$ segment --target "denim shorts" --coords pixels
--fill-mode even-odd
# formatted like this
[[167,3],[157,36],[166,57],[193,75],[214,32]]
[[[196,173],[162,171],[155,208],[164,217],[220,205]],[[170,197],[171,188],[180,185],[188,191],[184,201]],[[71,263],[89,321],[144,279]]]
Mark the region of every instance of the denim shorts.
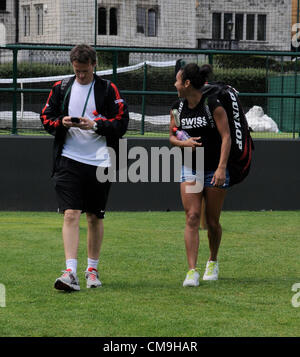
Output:
[[[195,170],[183,165],[181,173],[180,182],[191,182],[195,181],[204,182],[203,188],[204,187],[215,187],[211,182],[212,179],[215,172],[216,171],[202,171],[196,172],[196,170]],[[226,170],[226,179],[224,185],[217,187],[223,188],[227,188],[229,187],[230,179],[229,172],[227,168]]]

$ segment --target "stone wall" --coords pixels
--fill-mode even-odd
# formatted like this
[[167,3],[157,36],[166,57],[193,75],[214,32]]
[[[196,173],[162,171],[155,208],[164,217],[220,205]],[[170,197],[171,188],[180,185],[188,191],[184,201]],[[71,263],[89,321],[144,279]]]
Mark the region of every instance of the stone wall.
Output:
[[[244,39],[239,42],[239,49],[256,50],[285,50],[289,51],[291,48],[291,23],[292,5],[290,0],[233,0],[229,1],[211,0],[202,0],[197,9],[197,16],[198,20],[197,25],[197,38],[212,38],[212,15],[214,12],[219,13],[233,13],[233,23],[234,21],[234,14],[255,14],[255,31],[257,31],[257,15],[259,14],[266,15],[266,41],[257,41],[257,33],[254,34],[254,40],[246,40],[245,36],[246,30],[246,26],[245,15],[244,18]],[[234,39],[235,34],[235,30],[233,27],[232,39]],[[222,21],[222,38],[223,36],[223,28],[224,24]]]
[[[232,0],[228,1],[214,0],[138,0],[98,0],[98,6],[105,7],[109,13],[110,8],[117,8],[118,17],[118,30],[117,35],[97,35],[97,46],[106,46],[149,47],[197,48],[198,39],[210,39],[212,35],[212,16],[213,12],[253,14],[257,17],[258,13],[267,15],[266,41],[257,41],[256,37],[251,41],[244,39],[239,42],[239,49],[260,50],[290,50],[291,42],[292,4],[291,0]],[[62,0],[20,0],[20,43],[64,44],[74,44],[86,42],[94,45],[95,17],[94,0],[84,0],[84,7],[81,1]],[[137,33],[137,6],[143,7],[147,9],[154,8],[157,12],[157,35],[152,37],[141,33]],[[24,36],[24,21],[23,6],[30,6],[31,12],[31,27],[29,36]],[[37,21],[36,8],[37,4],[44,4],[43,21],[43,35],[37,35]],[[10,24],[8,30],[10,38],[8,42],[13,42],[14,26],[13,21],[9,20]]]

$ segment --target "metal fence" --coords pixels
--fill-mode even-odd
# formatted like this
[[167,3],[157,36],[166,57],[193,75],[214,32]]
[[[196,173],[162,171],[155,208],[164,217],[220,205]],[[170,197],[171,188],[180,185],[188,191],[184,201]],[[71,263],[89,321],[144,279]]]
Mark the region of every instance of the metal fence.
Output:
[[[214,79],[228,83],[237,89],[254,138],[299,138],[300,128],[300,81],[298,80],[299,62],[294,52],[272,51],[249,51],[182,49],[104,47],[95,46],[98,56],[97,73],[104,78],[108,78],[116,83],[128,104],[130,114],[129,135],[166,136],[168,132],[170,107],[177,98],[177,93],[174,86],[174,67],[176,59],[181,58],[200,64],[211,63],[214,69]],[[42,108],[45,104],[53,83],[65,76],[71,76],[73,72],[68,60],[69,52],[72,46],[20,45],[8,45],[0,48],[0,51],[6,51],[12,60],[0,65],[0,133],[13,134],[44,133],[39,117]]]

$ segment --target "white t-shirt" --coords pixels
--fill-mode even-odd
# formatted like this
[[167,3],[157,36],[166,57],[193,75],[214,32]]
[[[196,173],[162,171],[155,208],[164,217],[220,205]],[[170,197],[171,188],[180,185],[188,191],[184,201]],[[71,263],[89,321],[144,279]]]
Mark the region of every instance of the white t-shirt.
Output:
[[[95,166],[107,167],[111,166],[111,163],[105,137],[99,135],[92,130],[83,130],[79,128],[71,127],[67,133],[65,143],[63,148],[62,155],[79,162]],[[84,117],[94,120],[95,116],[93,113],[96,108],[94,96],[94,84],[81,85],[75,80],[72,86],[69,104],[69,116],[76,117],[81,117],[83,110],[91,85],[93,85],[88,101]]]

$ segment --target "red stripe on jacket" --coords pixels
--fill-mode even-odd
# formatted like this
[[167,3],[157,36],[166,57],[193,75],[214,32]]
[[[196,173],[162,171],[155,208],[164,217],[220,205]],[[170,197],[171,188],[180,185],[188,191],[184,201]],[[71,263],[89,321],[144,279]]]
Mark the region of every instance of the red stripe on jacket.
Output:
[[121,120],[122,116],[124,113],[124,105],[122,101],[120,100],[122,100],[118,90],[114,83],[111,83],[112,88],[114,89],[116,101],[118,101],[118,114],[113,118],[109,119],[101,117],[95,119],[95,121],[101,120],[104,121],[108,121],[112,122],[115,120]]
[[[43,119],[43,124],[45,125],[49,123],[50,121],[50,125],[54,125],[54,127],[58,127],[60,124],[60,122],[58,121],[52,121],[49,119],[47,119],[47,117],[44,113],[49,103],[51,96],[52,98],[53,93],[53,89],[51,89],[50,93],[47,100],[46,104],[42,111],[42,116],[41,116]],[[57,85],[61,84],[62,81],[56,81],[58,82],[54,83],[53,87],[57,86]]]

